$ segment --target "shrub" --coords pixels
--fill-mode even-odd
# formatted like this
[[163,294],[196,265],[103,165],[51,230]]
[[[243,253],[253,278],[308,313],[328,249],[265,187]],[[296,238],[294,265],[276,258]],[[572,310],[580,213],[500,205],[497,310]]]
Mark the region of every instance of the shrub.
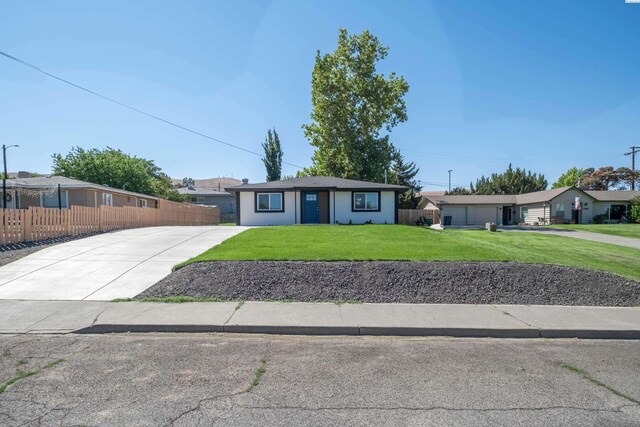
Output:
[[593,217],[593,222],[596,224],[604,224],[607,219],[608,221],[608,214],[606,213],[604,214],[597,215]]
[[631,200],[631,202],[630,219],[634,222],[636,223],[640,223],[640,196],[638,196]]

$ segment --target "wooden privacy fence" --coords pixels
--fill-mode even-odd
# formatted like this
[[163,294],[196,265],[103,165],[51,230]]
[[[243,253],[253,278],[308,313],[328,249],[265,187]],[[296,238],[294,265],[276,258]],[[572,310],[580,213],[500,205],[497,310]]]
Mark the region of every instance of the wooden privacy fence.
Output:
[[131,206],[115,207],[102,205],[96,208],[79,206],[72,206],[68,209],[46,208],[10,209],[0,209],[1,225],[0,244],[7,244],[42,240],[59,237],[70,236],[120,229],[172,225],[185,225],[190,226],[220,224],[220,212],[219,208],[192,205],[160,200],[157,208],[140,208]]
[[424,217],[433,221],[433,223],[439,223],[439,211],[435,210],[409,209],[398,209],[398,223],[406,225],[416,225],[416,222],[421,218],[419,217]]

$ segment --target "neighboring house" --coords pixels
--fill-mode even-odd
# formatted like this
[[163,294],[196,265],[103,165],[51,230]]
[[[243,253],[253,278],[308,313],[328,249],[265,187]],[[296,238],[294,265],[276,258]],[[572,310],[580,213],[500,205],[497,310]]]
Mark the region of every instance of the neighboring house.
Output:
[[190,203],[211,206],[216,206],[220,208],[221,222],[234,222],[236,218],[236,200],[234,195],[225,191],[220,191],[204,188],[200,188],[189,184],[187,187],[179,188],[177,189],[178,193],[189,196]]
[[437,209],[437,208],[430,199],[431,198],[444,196],[447,193],[444,191],[425,191],[419,193],[420,199],[416,207],[418,209],[429,210],[433,210]]
[[104,205],[120,207],[127,206],[156,208],[158,197],[151,196],[69,178],[60,176],[7,179],[6,183],[7,187],[7,208],[25,209],[29,207],[67,208],[72,205],[94,207]]
[[300,177],[290,179],[253,184],[246,183],[233,187],[226,187],[227,191],[235,194],[237,209],[237,224],[245,226],[274,225],[351,223],[355,224],[372,223],[397,223],[398,194],[406,191],[408,187],[395,185],[381,184],[331,177]]
[[481,226],[488,222],[504,225],[518,224],[581,223],[592,223],[595,215],[606,214],[609,221],[617,221],[624,217],[628,217],[631,199],[640,195],[640,191],[586,191],[573,187],[555,189],[516,195],[463,195],[425,196],[428,200],[440,210],[441,224],[459,226]]

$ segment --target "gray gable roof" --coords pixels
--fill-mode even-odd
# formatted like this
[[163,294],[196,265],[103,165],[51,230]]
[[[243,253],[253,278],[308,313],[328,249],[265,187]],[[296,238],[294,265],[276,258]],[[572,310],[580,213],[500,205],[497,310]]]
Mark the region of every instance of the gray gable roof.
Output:
[[61,176],[46,176],[44,177],[16,178],[7,180],[7,187],[13,187],[39,189],[44,189],[53,188],[59,186],[64,189],[83,188],[88,188],[106,192],[122,194],[156,200],[158,201],[159,197],[128,191],[104,185],[97,184]]
[[428,200],[437,205],[453,204],[454,205],[484,205],[488,204],[503,205],[518,205],[548,202],[559,196],[569,190],[574,189],[598,201],[628,201],[640,195],[640,191],[585,191],[572,187],[563,187],[561,188],[515,195],[456,195],[434,196],[425,196]]
[[621,190],[615,191],[584,191],[598,201],[629,201],[634,198],[640,196],[640,191],[636,190],[637,191]]
[[388,184],[381,184],[333,177],[321,176],[308,176],[275,181],[252,184],[247,184],[231,187],[225,189],[230,192],[255,191],[288,191],[300,189],[320,189],[378,191],[397,191],[402,192],[408,190],[410,187]]
[[187,187],[179,188],[176,191],[180,194],[188,195],[193,196],[224,196],[233,197],[233,195],[227,192],[223,191],[219,191],[211,189],[195,187],[191,189]]

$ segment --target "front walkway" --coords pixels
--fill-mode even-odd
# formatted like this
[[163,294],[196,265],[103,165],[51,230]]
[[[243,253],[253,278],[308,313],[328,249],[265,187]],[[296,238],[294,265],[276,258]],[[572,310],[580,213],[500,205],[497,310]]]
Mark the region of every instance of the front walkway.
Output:
[[597,242],[611,244],[633,248],[640,249],[640,239],[609,235],[597,233],[564,229],[554,229],[543,227],[504,226],[500,226],[499,229],[503,231],[514,232],[534,232],[575,238]]
[[0,267],[0,299],[47,300],[108,300],[135,296],[169,274],[173,266],[199,254],[246,229],[246,227],[222,226],[165,226],[123,230],[111,233],[102,234],[49,247],[4,266]]

